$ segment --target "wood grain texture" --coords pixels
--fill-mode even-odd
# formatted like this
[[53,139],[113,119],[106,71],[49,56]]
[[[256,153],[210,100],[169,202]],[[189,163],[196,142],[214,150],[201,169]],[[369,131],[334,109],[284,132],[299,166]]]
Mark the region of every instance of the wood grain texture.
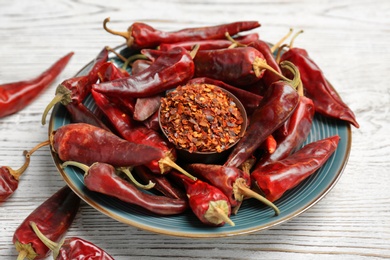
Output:
[[[354,110],[361,127],[352,129],[352,148],[348,164],[341,178],[331,192],[315,206],[298,217],[271,229],[243,236],[213,239],[187,239],[154,234],[125,225],[109,218],[84,203],[67,235],[78,236],[91,241],[105,249],[117,259],[348,259],[390,259],[390,90],[388,77],[390,70],[390,0],[357,0],[323,1],[296,0],[264,1],[247,0],[241,1],[225,0],[172,0],[162,1],[140,0],[127,1],[123,0],[99,1],[88,0],[58,1],[41,0],[31,1],[18,0],[12,1],[0,0],[0,84],[33,77],[51,65],[57,59],[72,50],[75,54],[68,66],[55,83],[27,108],[14,115],[0,119],[0,165],[6,165],[16,168],[23,163],[22,152],[47,139],[47,127],[40,125],[41,114],[45,106],[53,96],[56,86],[63,79],[71,77],[97,55],[103,46],[118,46],[124,42],[123,38],[108,34],[102,28],[103,18],[111,17],[111,27],[124,31],[133,21],[143,21],[163,30],[169,30],[229,22],[236,20],[259,20],[262,26],[258,31],[263,39],[274,43],[292,27],[306,31],[296,41],[296,45],[306,48],[345,101]],[[56,170],[47,146],[35,154],[30,167],[21,180],[18,190],[7,202],[0,205],[0,259],[16,259],[17,254],[12,244],[12,236],[19,223],[36,207],[65,183]]]

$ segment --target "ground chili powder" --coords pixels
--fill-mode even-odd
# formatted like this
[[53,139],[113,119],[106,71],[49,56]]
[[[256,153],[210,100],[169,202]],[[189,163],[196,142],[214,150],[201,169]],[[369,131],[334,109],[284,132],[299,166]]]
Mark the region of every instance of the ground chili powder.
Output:
[[178,148],[187,150],[190,152],[221,152],[227,149],[237,141],[240,137],[241,128],[244,121],[241,112],[232,98],[226,91],[212,84],[186,84],[188,85],[178,87],[174,90],[168,93],[161,101],[160,122],[162,129],[170,142],[174,143]]

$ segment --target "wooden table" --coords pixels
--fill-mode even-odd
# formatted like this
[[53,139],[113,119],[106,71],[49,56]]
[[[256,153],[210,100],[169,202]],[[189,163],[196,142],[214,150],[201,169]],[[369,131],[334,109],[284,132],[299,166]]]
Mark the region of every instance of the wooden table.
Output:
[[[30,148],[47,138],[47,127],[40,124],[42,111],[54,94],[55,88],[62,80],[73,76],[105,46],[115,47],[123,43],[123,39],[106,33],[102,28],[104,18],[111,17],[111,27],[123,31],[134,21],[143,21],[163,30],[174,30],[186,27],[203,26],[241,20],[258,20],[263,26],[257,30],[262,38],[274,43],[291,28],[305,31],[296,41],[297,45],[306,48],[345,101],[354,111],[360,124],[360,129],[352,128],[352,147],[348,164],[337,184],[327,196],[305,213],[281,225],[262,231],[242,236],[214,239],[188,239],[155,234],[128,226],[107,217],[85,203],[67,234],[82,237],[102,247],[117,259],[331,259],[390,259],[390,109],[390,90],[388,77],[390,70],[390,54],[388,44],[390,40],[390,2],[385,0],[299,1],[210,1],[158,1],[142,0],[126,1],[122,0],[102,1],[25,1],[21,0],[9,1],[1,0],[0,5],[0,84],[27,79],[35,76],[48,67],[57,59],[70,51],[74,51],[75,55],[65,70],[52,86],[29,106],[19,113],[0,119],[0,164],[16,168],[23,163],[22,151]],[[17,254],[12,243],[13,232],[25,217],[49,196],[64,185],[64,179],[58,174],[47,147],[36,152],[29,168],[21,180],[18,190],[7,202],[0,205],[0,259],[15,259]]]

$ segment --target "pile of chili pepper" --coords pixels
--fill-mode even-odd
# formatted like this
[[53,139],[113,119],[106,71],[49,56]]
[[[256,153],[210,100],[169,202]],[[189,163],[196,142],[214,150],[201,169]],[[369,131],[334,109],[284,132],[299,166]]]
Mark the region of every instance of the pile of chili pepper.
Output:
[[[278,200],[289,190],[297,186],[323,166],[337,148],[339,136],[328,137],[302,146],[309,134],[315,113],[319,113],[334,120],[342,120],[355,126],[359,126],[353,113],[327,81],[322,71],[308,56],[307,51],[293,46],[294,36],[284,54],[282,42],[288,38],[292,30],[272,47],[255,33],[242,34],[260,26],[257,21],[241,21],[209,27],[189,28],[173,32],[164,32],[143,23],[133,23],[126,32],[117,32],[107,27],[109,17],[103,21],[103,28],[110,33],[125,37],[127,46],[120,54],[105,46],[96,57],[88,74],[63,80],[57,88],[55,97],[43,112],[42,121],[43,125],[50,109],[58,102],[68,110],[72,122],[53,131],[49,139],[26,153],[26,163],[18,170],[13,170],[9,167],[0,167],[1,201],[6,200],[17,188],[19,177],[28,167],[31,153],[48,143],[64,167],[76,167],[82,169],[85,186],[92,191],[114,197],[127,203],[131,207],[140,207],[152,214],[163,215],[181,214],[190,210],[203,223],[210,226],[235,225],[229,217],[233,214],[239,214],[239,208],[246,199],[255,198],[273,209],[275,215],[284,214],[278,207]],[[218,86],[234,94],[244,105],[248,118],[248,125],[239,141],[219,164],[208,164],[201,161],[189,164],[176,156],[179,149],[164,136],[159,126],[159,111],[161,100],[169,91],[188,84],[192,86],[207,84]],[[13,241],[22,258],[39,259],[45,257],[51,249],[55,259],[68,259],[86,257],[101,259],[113,259],[110,255],[91,243],[80,238],[69,238],[58,242],[77,214],[79,199],[69,188],[64,187],[31,213],[15,232]],[[23,107],[14,101],[20,94],[24,105],[49,85],[66,64],[73,53],[69,53],[38,78],[30,81],[0,86],[0,117],[17,112]],[[97,105],[97,111],[92,111],[83,103],[91,97]],[[203,97],[195,95],[187,97],[197,102]],[[121,69],[116,64],[115,59],[121,59],[124,65]],[[114,52],[115,56],[111,59],[108,52]],[[181,113],[178,109],[166,113]],[[187,142],[196,138],[189,136]],[[199,134],[196,128],[192,133]],[[281,56],[275,57],[277,51]],[[176,124],[187,124],[181,121]]]

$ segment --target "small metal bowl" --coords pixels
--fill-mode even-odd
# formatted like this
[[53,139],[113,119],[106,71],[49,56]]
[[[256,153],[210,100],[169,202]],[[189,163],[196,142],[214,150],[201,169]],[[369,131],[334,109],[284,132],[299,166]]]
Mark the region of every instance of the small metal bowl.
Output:
[[[216,164],[224,162],[234,146],[235,146],[244,134],[246,130],[248,120],[247,118],[247,114],[244,107],[238,98],[228,91],[220,87],[213,85],[224,92],[233,100],[241,114],[243,118],[243,122],[240,129],[239,138],[227,148],[221,152],[213,151],[203,152],[199,151],[191,152],[186,149],[179,148],[175,145],[179,161],[186,163],[195,163]],[[158,113],[159,125],[161,130],[166,138],[169,140],[164,130],[160,120],[161,114],[161,104]]]

